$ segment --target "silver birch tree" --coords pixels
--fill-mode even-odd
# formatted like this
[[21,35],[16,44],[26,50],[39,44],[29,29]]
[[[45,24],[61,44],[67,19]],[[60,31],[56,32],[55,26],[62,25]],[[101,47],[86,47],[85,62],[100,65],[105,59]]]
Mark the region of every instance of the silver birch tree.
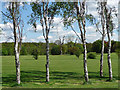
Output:
[[8,12],[2,12],[3,15],[11,22],[12,22],[13,26],[13,30],[14,40],[14,46],[15,58],[16,72],[16,78],[17,84],[20,84],[21,80],[20,82],[20,62],[19,57],[21,48],[23,33],[23,28],[24,26],[22,18],[21,20],[20,7],[20,2],[9,2],[9,7],[7,9]]
[[[106,23],[106,27],[108,42],[108,53],[107,57],[108,61],[109,75],[109,80],[111,81],[113,77],[112,73],[112,69],[111,56],[111,37],[113,33],[113,31],[115,28],[115,24],[113,22],[113,18],[117,16],[116,12],[116,8],[115,7],[111,7],[107,5],[107,3],[106,1],[104,6],[105,8],[105,17],[106,21],[105,19]],[[113,14],[114,11],[114,16]]]
[[104,48],[104,41],[106,33],[105,35],[105,28],[106,30],[105,25],[105,12],[104,14],[105,10],[105,2],[98,2],[98,12],[100,16],[101,21],[100,21],[102,26],[102,30],[99,29],[98,24],[99,23],[96,24],[97,30],[98,31],[99,31],[102,36],[102,46],[101,50],[100,63],[100,77],[103,77],[103,62]]
[[[64,20],[63,18],[64,22],[65,27],[66,26],[70,26],[72,30],[73,30],[80,41],[82,42],[84,50],[83,60],[84,64],[83,62],[84,70],[84,74],[86,83],[87,82],[89,81],[88,73],[87,64],[87,55],[86,40],[86,19],[92,23],[94,21],[94,17],[92,15],[88,15],[86,12],[86,1],[84,0],[80,2],[79,1],[77,2],[66,2],[61,4],[62,11],[63,9],[64,11],[63,15],[62,13]],[[75,21],[76,22],[78,23],[80,35],[79,35],[72,25]]]
[[54,20],[54,16],[60,11],[57,11],[57,6],[55,6],[55,2],[52,2],[50,5],[49,1],[43,2],[45,1],[41,2],[38,0],[38,1],[31,3],[33,13],[31,15],[30,23],[33,24],[33,25],[36,29],[37,26],[35,22],[38,20],[39,20],[42,27],[42,30],[43,34],[46,44],[46,66],[45,64],[46,68],[46,82],[49,82],[49,36],[48,38],[50,30],[53,26],[52,27]]
[[106,18],[106,27],[107,31],[108,43],[108,55],[107,59],[108,57],[108,61],[109,75],[109,80],[112,80],[112,69],[111,58],[111,54],[110,56],[111,52],[111,34],[110,36],[111,32],[111,29],[113,29],[113,25],[111,28],[112,23],[111,18],[111,9],[109,12],[108,9],[105,5]]
[[[84,59],[84,76],[85,76],[85,80],[87,82],[89,81],[89,77],[88,77],[88,70],[87,70],[87,48],[86,48],[86,29],[85,29],[85,0],[84,1],[79,3],[80,4],[80,8],[79,8],[78,3],[74,3],[77,13],[78,20],[77,21],[78,21],[79,28],[81,33],[81,39],[82,39],[83,47],[84,48],[84,55],[83,55],[83,59]],[[79,19],[79,16],[81,19]],[[81,8],[81,9],[80,8]]]

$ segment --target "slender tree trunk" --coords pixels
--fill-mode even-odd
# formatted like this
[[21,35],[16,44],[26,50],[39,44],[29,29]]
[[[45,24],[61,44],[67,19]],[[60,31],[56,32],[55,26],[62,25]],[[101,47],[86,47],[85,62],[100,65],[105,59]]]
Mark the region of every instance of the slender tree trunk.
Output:
[[20,64],[19,57],[18,46],[18,42],[16,40],[15,45],[15,57],[16,69],[16,79],[18,84],[20,84]]
[[[110,12],[108,12],[109,10],[105,5],[106,18],[106,27],[107,31],[108,43],[108,61],[109,75],[109,80],[112,80],[112,70],[111,57],[110,53],[111,55],[111,30],[113,30],[113,24],[109,23],[111,22],[111,15],[112,13],[110,9]],[[112,24],[112,28],[111,26]]]
[[19,48],[18,43],[18,39],[16,31],[16,24],[15,17],[13,17],[13,21],[14,33],[14,41],[15,39],[14,43],[14,47],[15,57],[16,71],[16,80],[19,85],[20,83],[20,64],[19,57],[18,46]]
[[[84,71],[85,81],[88,82],[89,80],[87,66],[87,53],[86,42],[85,33],[86,35],[85,24],[85,1],[79,4],[82,4],[80,5],[81,9],[79,11],[79,8],[78,3],[74,2],[75,8],[76,6],[77,16],[79,18],[80,16],[83,20],[82,21],[79,19],[78,20],[79,30],[80,28],[81,37],[83,45],[84,51],[83,59],[84,61],[83,60],[84,64]],[[82,25],[81,26],[81,24],[82,24]],[[82,32],[82,30],[83,30],[83,31]]]
[[46,40],[46,58],[47,62],[46,65],[46,82],[49,82],[49,42],[47,38]]
[[105,10],[105,3],[103,2],[101,2],[101,15],[100,13],[101,17],[102,31],[102,45],[101,52],[100,65],[100,77],[103,77],[103,61],[104,49],[104,45],[105,31],[105,17],[104,16],[105,12],[104,14]]
[[84,58],[83,56],[84,60],[84,74],[86,82],[90,81],[89,80],[88,76],[87,63],[87,52],[86,45],[86,41],[85,39],[83,43],[84,51]]
[[109,30],[107,30],[108,38],[108,62],[109,74],[109,80],[112,80],[112,71],[111,58],[111,54],[110,56],[111,52],[111,40]]
[[102,47],[101,52],[100,65],[100,76],[103,77],[103,60],[104,48],[104,34],[102,37]]

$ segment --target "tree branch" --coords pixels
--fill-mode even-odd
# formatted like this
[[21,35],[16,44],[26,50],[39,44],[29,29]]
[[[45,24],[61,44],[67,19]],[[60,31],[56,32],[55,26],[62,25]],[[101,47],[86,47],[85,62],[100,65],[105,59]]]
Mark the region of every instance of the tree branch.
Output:
[[71,25],[71,27],[72,29],[78,37],[81,42],[81,39],[79,35],[77,33],[73,28]]
[[8,18],[12,19],[12,18],[1,11],[3,15],[7,17]]

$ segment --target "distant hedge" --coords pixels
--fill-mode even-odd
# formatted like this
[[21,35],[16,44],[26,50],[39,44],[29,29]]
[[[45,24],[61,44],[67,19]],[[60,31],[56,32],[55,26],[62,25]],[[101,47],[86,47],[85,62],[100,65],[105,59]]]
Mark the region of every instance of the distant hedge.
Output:
[[56,46],[52,47],[51,52],[52,55],[60,55],[60,46],[58,45],[54,45]]
[[[46,44],[41,42],[37,43],[30,43],[26,42],[28,43],[24,43],[22,44],[21,53],[19,54],[24,55],[31,55],[33,51],[33,50],[37,48],[38,52],[39,51],[38,55],[45,55],[46,53]],[[79,49],[80,52],[78,53],[83,53],[83,45],[78,43],[70,42],[67,43],[62,45],[62,50],[63,54],[68,54],[73,55],[78,54],[74,52],[78,52]],[[101,51],[101,40],[96,40],[95,42],[91,43],[87,43],[87,52],[93,52],[100,53]],[[2,43],[2,55],[14,55],[14,43]],[[60,45],[58,45],[54,43],[50,43],[49,46],[49,51],[50,53],[48,54],[53,55],[59,55],[60,53]],[[111,45],[112,49],[111,47],[111,52],[116,52],[114,51],[118,52],[118,49],[120,42],[116,41],[112,41]],[[105,41],[105,48],[104,52],[107,53],[108,42]]]

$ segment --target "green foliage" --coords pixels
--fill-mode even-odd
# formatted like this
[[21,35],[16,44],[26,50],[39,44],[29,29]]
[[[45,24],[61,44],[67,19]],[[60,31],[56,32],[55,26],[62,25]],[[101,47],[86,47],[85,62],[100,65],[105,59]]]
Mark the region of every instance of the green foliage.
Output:
[[22,47],[20,54],[23,55],[27,55],[27,51],[25,47]]
[[9,47],[8,49],[7,47],[8,55],[14,55],[14,49]]
[[79,57],[82,53],[80,50],[79,50],[75,51],[74,55],[75,54],[78,59]]
[[71,46],[68,50],[70,54],[71,55],[75,55],[75,52],[80,50],[79,49],[79,48],[74,46],[72,48]]
[[67,45],[62,45],[62,53],[65,54],[67,53],[67,48],[68,50]]
[[[41,2],[39,3],[33,2],[30,4],[33,12],[30,17],[30,21],[29,19],[28,23],[31,24],[36,28],[37,27],[36,24],[37,21],[40,21],[40,24],[43,25],[45,25],[41,23],[43,23],[42,20],[44,21],[43,18],[44,14],[43,16],[44,12],[46,12],[46,16],[48,17],[49,23],[48,24],[50,25],[54,22],[50,22],[54,20],[52,19],[56,16],[54,15],[58,15],[60,11],[59,8],[59,7],[56,2]],[[48,7],[48,14],[46,8]]]
[[60,46],[59,45],[55,45],[51,50],[51,54],[54,55],[60,55]]
[[39,53],[37,48],[35,48],[32,52],[33,57],[36,61],[38,58]]
[[89,52],[87,58],[90,59],[95,59],[96,57],[96,53],[94,52]]
[[86,18],[86,20],[88,20],[90,24],[94,24],[95,22],[95,17],[91,14],[85,16]]
[[6,55],[4,56],[8,55],[8,50],[6,48],[2,48],[2,55]]
[[115,45],[116,49],[115,47],[115,51],[119,56],[120,54],[120,42],[117,42]]
[[120,48],[118,49],[116,49],[115,51],[119,56],[120,54]]
[[[37,54],[42,55],[46,55],[46,47],[45,45],[47,44],[40,42],[38,43],[22,43],[21,54],[22,55],[30,55],[32,54],[34,49],[37,48],[37,50],[40,52]],[[65,54],[72,54],[72,56],[75,52],[76,49],[77,52],[77,49],[81,50],[79,51],[83,53],[83,45],[78,43],[75,44],[74,42],[69,42],[67,43],[62,45],[62,53]],[[2,55],[14,55],[14,43],[2,43]],[[92,51],[100,53],[101,51],[100,46],[101,48],[101,42],[100,40],[98,41],[98,40],[93,43],[89,43],[85,44],[87,45],[87,51],[90,52],[94,52]],[[120,42],[116,41],[112,41],[111,50],[111,52],[115,52],[116,51],[117,53],[117,49],[119,49],[120,47],[119,46]],[[50,53],[51,55],[51,51],[54,46],[56,46],[56,44],[54,43],[50,43],[49,46]],[[108,47],[108,42],[105,41],[105,47],[104,52],[107,53]],[[98,43],[95,43],[96,42]],[[75,47],[75,50],[74,49]]]
[[83,45],[78,43],[75,45],[75,46],[79,48],[81,52],[82,54],[84,50],[83,48]]
[[96,40],[98,41],[93,42],[92,47],[93,52],[100,53],[101,51],[102,43],[101,45],[101,40]]
[[120,47],[120,42],[112,41],[111,42],[111,52],[116,52],[116,49],[117,51]]
[[[61,8],[60,9],[62,12],[60,14],[63,18],[64,22],[63,22],[65,27],[69,28],[67,27],[70,26],[75,22],[77,21],[75,20],[80,20],[82,23],[83,18],[81,16],[77,16],[77,11],[75,6],[75,2],[59,2],[58,1],[57,6]],[[85,20],[91,22],[89,23],[94,24],[95,19],[92,14],[85,14]],[[78,3],[77,2],[77,4],[78,4]]]
[[92,49],[92,45],[94,44],[90,43],[88,43],[86,44],[87,48],[87,52],[92,52],[93,50]]
[[105,41],[104,44],[104,53],[107,53],[108,51],[108,42]]

